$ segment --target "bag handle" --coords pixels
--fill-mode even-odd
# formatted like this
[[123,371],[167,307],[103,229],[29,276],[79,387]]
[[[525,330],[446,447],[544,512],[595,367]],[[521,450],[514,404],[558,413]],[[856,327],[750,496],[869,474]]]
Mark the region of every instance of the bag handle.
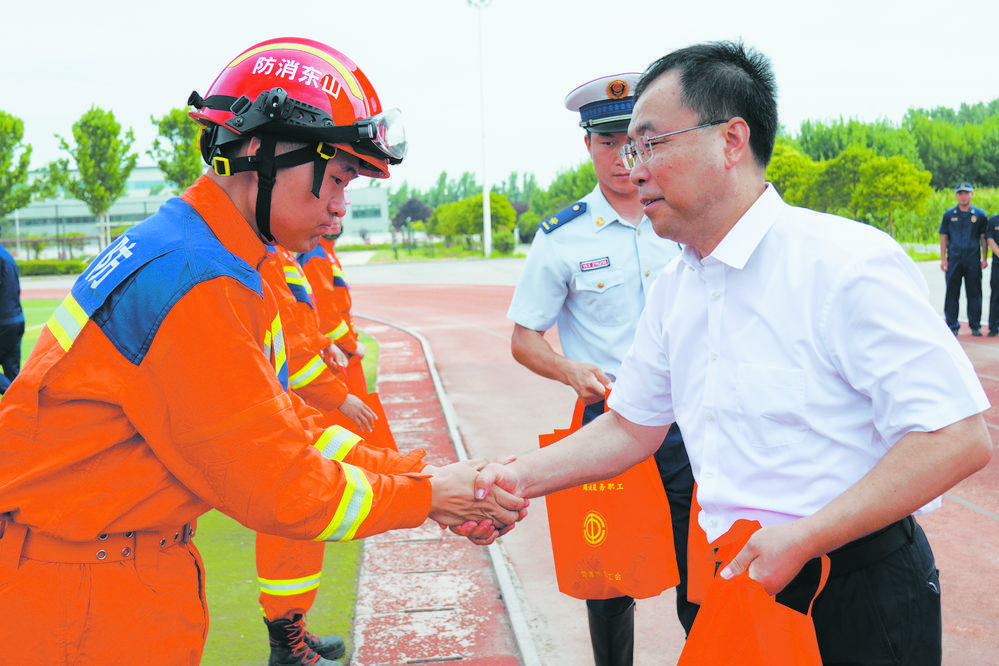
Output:
[[[726,566],[741,551],[752,534],[761,527],[757,521],[741,519],[735,522],[729,531],[710,544],[716,551],[716,560]],[[822,555],[820,559],[821,563],[821,571],[819,584],[809,604],[807,615],[811,616],[812,608],[815,600],[827,583],[831,568],[831,562],[828,555]]]
[[815,600],[827,583],[831,568],[831,561],[828,555],[824,554],[820,557],[821,563],[821,572],[819,584],[811,600],[806,614],[811,618],[812,612],[812,608]]
[[[582,421],[586,404],[581,399],[577,397],[570,430],[574,431],[582,427]],[[605,389],[604,400],[604,412],[609,411],[607,405],[607,400],[612,390],[609,387]]]

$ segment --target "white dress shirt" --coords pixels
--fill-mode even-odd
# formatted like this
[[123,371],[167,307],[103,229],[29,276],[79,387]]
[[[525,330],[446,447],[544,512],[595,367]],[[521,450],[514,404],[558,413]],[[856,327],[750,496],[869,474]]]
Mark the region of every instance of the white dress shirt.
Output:
[[929,302],[927,285],[913,262],[890,236],[862,223],[786,205],[770,185],[711,254],[701,260],[690,248],[666,268],[652,288],[633,345],[623,363],[609,406],[638,425],[666,425],[676,420],[684,434],[702,509],[699,521],[710,540],[722,535],[739,517],[759,521],[763,525],[779,524],[816,512],[860,479],[900,438],[912,431],[932,432],[990,407],[969,359]]
[[648,291],[663,267],[680,252],[678,244],[658,237],[645,217],[636,227],[621,220],[598,187],[580,201],[587,203],[586,211],[548,233],[537,231],[506,316],[514,322],[534,331],[545,331],[557,324],[560,345],[566,358],[596,364],[613,379],[631,343]]

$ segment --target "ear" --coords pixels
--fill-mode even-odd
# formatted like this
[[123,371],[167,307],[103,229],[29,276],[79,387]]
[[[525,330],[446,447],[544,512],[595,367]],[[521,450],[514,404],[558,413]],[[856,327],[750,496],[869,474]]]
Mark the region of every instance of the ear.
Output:
[[587,151],[592,157],[591,144],[591,139],[590,132],[585,132],[584,137],[584,142],[586,146]]
[[726,125],[724,129],[725,147],[724,145],[726,168],[731,168],[738,164],[746,157],[751,157],[751,150],[749,145],[750,129],[745,120],[740,117],[733,117]]

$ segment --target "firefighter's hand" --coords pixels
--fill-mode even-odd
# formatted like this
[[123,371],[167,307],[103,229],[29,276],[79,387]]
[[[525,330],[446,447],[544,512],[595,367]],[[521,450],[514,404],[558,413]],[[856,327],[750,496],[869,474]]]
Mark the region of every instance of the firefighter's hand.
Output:
[[[492,520],[480,521],[482,522],[469,521],[460,525],[450,527],[451,531],[460,536],[464,536],[477,545],[488,545],[514,528],[512,524],[497,532],[493,529]],[[516,455],[511,455],[498,462],[505,464],[516,460]],[[486,465],[485,461],[478,461],[475,466],[480,472]],[[526,514],[526,507],[521,513],[522,519]]]
[[332,369],[337,369],[333,366],[340,368],[346,367],[348,363],[348,357],[336,344],[331,342],[321,355],[326,365]]
[[356,343],[356,348],[352,355],[358,357],[359,359],[363,359],[366,353],[366,348],[364,344],[359,340]]
[[352,394],[348,394],[343,404],[339,407],[339,411],[353,421],[359,428],[364,433],[372,432],[377,416],[373,410],[358,397]]
[[486,545],[507,532],[526,515],[527,501],[513,495],[497,487],[479,499],[474,499],[474,482],[479,471],[485,465],[485,461],[467,461],[436,468],[431,478],[432,492],[430,517],[443,526],[455,528],[456,533],[466,536],[479,545]]

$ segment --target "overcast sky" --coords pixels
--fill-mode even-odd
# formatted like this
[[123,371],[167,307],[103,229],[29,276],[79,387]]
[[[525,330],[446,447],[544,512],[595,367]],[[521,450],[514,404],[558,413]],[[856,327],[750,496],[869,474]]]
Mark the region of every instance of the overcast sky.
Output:
[[[848,0],[815,4],[793,0],[681,3],[658,0],[495,0],[482,12],[485,79],[486,167],[489,181],[505,180],[511,171],[532,172],[544,187],[561,171],[587,159],[577,115],[563,108],[564,95],[581,83],[608,74],[641,70],[665,52],[703,40],[740,39],[770,56],[777,77],[781,123],[794,134],[804,120],[858,119],[867,123],[883,117],[897,124],[909,108],[953,107],[999,98],[999,49],[993,37],[999,27],[999,1],[971,0],[949,5],[921,0]],[[156,131],[149,118],[183,106],[192,89],[203,93],[228,61],[251,44],[273,37],[300,36],[324,41],[352,58],[371,80],[385,106],[402,108],[410,146],[409,156],[388,182],[395,189],[404,181],[425,190],[443,170],[453,177],[482,170],[482,107],[480,103],[479,12],[463,0],[379,0],[288,2],[169,2],[33,0],[6,9],[0,27],[0,109],[25,121],[25,142],[33,145],[32,168],[64,156],[53,134],[72,139],[72,125],[93,105],[112,111],[123,127],[133,129],[141,164],[153,164],[147,153]]]

